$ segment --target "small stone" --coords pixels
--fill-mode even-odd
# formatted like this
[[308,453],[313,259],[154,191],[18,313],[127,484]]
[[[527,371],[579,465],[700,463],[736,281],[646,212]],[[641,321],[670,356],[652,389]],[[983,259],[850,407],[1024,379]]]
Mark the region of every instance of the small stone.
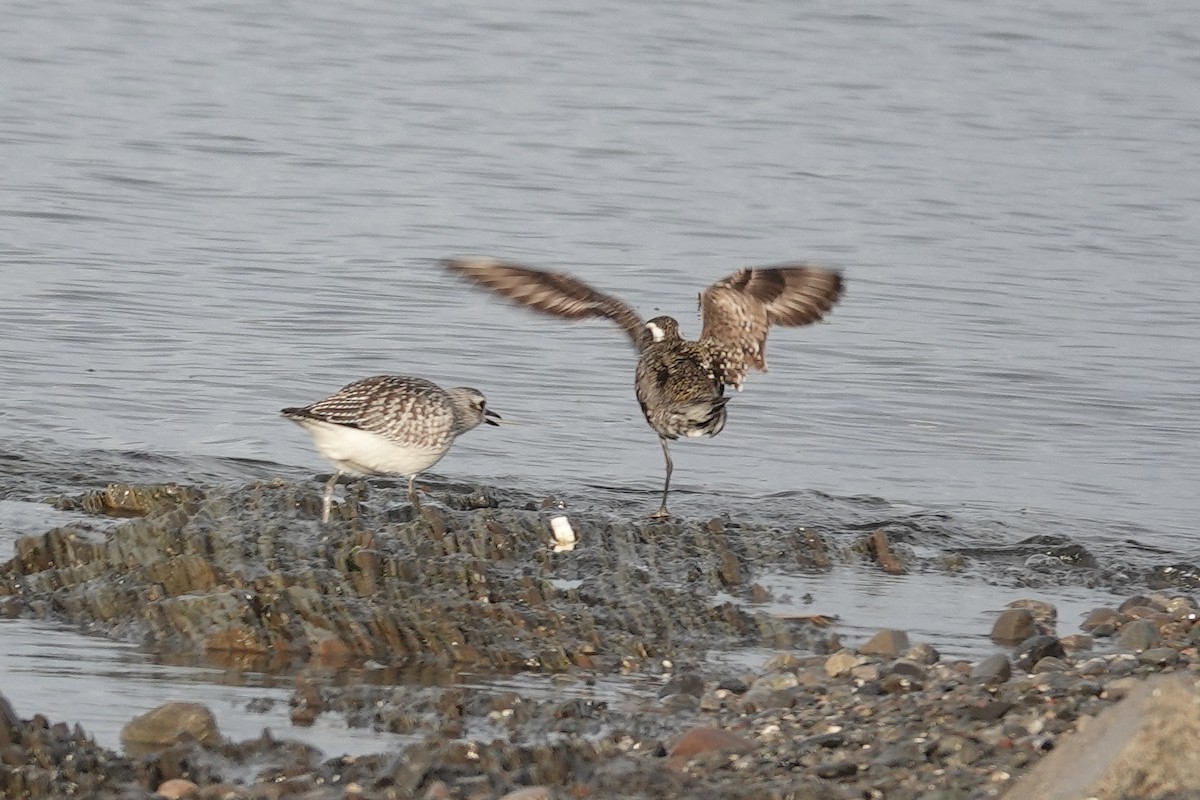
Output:
[[512,791],[501,796],[500,800],[553,800],[554,795],[552,788],[545,786],[537,786],[535,787],[528,787]]
[[1070,669],[1070,664],[1060,658],[1052,656],[1046,656],[1037,661],[1034,665],[1031,671],[1034,674],[1041,674],[1049,672],[1063,672]]
[[1015,644],[1024,641],[1036,633],[1033,614],[1027,609],[1010,609],[1001,613],[994,624],[990,637],[994,641],[1003,644]]
[[692,710],[697,708],[699,704],[699,698],[690,694],[684,693],[677,693],[661,698],[661,706],[664,711],[670,713],[675,713]]
[[901,674],[889,674],[880,681],[880,685],[884,693],[891,694],[898,694],[921,690],[925,687],[923,683]]
[[1129,598],[1121,603],[1117,610],[1122,613],[1128,612],[1131,608],[1146,607],[1154,608],[1150,598],[1141,595],[1137,595]]
[[913,766],[924,762],[926,758],[924,750],[915,743],[905,743],[885,746],[875,758],[872,763],[878,766],[888,769]]
[[784,691],[793,688],[799,685],[799,681],[795,673],[791,672],[775,672],[764,675],[753,682],[750,690]]
[[1138,656],[1138,660],[1143,663],[1161,666],[1166,666],[1174,664],[1178,661],[1179,654],[1175,649],[1168,647],[1155,647],[1141,651]]
[[738,678],[732,678],[729,677],[720,679],[717,688],[735,694],[744,694],[749,688],[747,682]]
[[187,800],[198,797],[200,790],[199,786],[191,781],[177,778],[168,780],[159,785],[156,794],[169,800]]
[[812,773],[818,777],[828,780],[837,780],[843,778],[847,778],[857,774],[858,770],[858,765],[852,762],[846,761],[839,761],[837,762],[826,762],[819,764],[812,768]]
[[733,693],[726,689],[716,688],[703,694],[699,701],[699,709],[705,711],[716,711],[722,708],[725,702]]
[[1019,599],[1008,604],[1006,608],[1015,609],[1025,609],[1030,611],[1033,615],[1035,622],[1048,630],[1053,629],[1057,620],[1057,609],[1053,604],[1033,599]]
[[823,668],[826,674],[831,677],[846,676],[855,667],[867,663],[868,660],[847,649],[843,649],[829,656],[824,663]]
[[1073,653],[1092,650],[1094,646],[1094,641],[1093,637],[1083,634],[1071,634],[1060,639],[1060,643],[1068,653]]
[[1013,703],[993,699],[989,699],[967,707],[965,712],[967,717],[976,721],[991,722],[1001,718],[1013,708]]
[[762,669],[764,673],[771,672],[776,672],[786,670],[795,670],[803,665],[804,661],[799,657],[791,653],[781,653],[773,656],[766,661]]
[[1118,639],[1118,646],[1127,650],[1139,651],[1157,647],[1161,641],[1159,630],[1156,624],[1146,619],[1139,619],[1128,623],[1122,627]]
[[176,702],[162,705],[134,718],[122,728],[120,735],[121,742],[127,749],[145,751],[165,748],[177,742],[181,737],[190,736],[203,744],[214,744],[221,740],[215,717],[207,707],[198,703]]
[[1097,608],[1089,613],[1080,626],[1081,630],[1096,635],[1105,635],[1096,632],[1097,627],[1107,626],[1109,630],[1115,630],[1116,625],[1120,620],[1120,614],[1112,609],[1104,608]]
[[756,748],[754,742],[721,729],[712,727],[699,727],[689,730],[681,735],[668,752],[672,758],[684,760],[701,754],[717,752],[748,752]]
[[881,676],[881,670],[879,664],[864,664],[852,668],[850,671],[850,677],[857,681],[861,681],[866,682],[879,680]]
[[910,645],[907,633],[901,630],[891,629],[883,629],[878,632],[865,644],[858,649],[859,653],[865,655],[875,655],[887,658],[894,658],[907,649]]
[[1091,676],[1098,676],[1106,674],[1110,668],[1107,659],[1096,657],[1087,660],[1081,663],[1077,666],[1077,670],[1080,675]]
[[928,679],[928,671],[923,665],[904,659],[898,659],[890,666],[890,673],[896,675],[924,684]]
[[698,698],[704,693],[704,680],[694,673],[684,673],[675,676],[665,684],[657,695],[661,698],[676,694],[687,694]]
[[1064,658],[1066,654],[1064,649],[1056,637],[1048,635],[1038,635],[1026,639],[1015,649],[1013,656],[1017,668],[1029,672],[1037,662],[1046,657]]
[[928,666],[937,663],[940,659],[940,653],[930,644],[923,642],[918,642],[910,647],[904,654],[904,658],[912,662]]
[[988,684],[1001,684],[1011,679],[1012,667],[1007,655],[1003,653],[997,653],[982,660],[971,670],[970,677],[973,681]]

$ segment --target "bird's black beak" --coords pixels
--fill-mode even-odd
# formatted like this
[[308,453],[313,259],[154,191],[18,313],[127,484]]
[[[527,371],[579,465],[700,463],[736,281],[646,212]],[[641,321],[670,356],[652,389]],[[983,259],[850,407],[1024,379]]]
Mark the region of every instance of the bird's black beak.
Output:
[[501,416],[497,413],[489,409],[484,409],[484,422],[490,425],[499,426],[500,423],[495,420],[501,420]]

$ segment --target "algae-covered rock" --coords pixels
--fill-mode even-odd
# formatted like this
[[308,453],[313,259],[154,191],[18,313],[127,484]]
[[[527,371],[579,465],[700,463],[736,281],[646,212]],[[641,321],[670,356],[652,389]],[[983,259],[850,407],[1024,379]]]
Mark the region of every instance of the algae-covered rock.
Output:
[[310,658],[333,663],[367,659],[394,665],[421,661],[560,671],[581,663],[596,668],[708,648],[714,640],[791,646],[808,635],[804,625],[750,613],[739,603],[713,601],[719,593],[750,592],[748,579],[756,569],[817,567],[812,531],[784,531],[722,522],[618,520],[603,514],[572,516],[579,539],[574,551],[554,552],[550,517],[562,512],[498,507],[493,496],[469,488],[415,514],[399,490],[360,490],[336,507],[332,526],[318,523],[319,501],[312,489],[272,480],[235,489],[199,490],[184,486],[116,486],[58,502],[109,516],[138,514],[102,533],[61,528],[19,540],[16,557],[0,568],[0,595],[11,595],[25,613],[61,616],[170,650]]

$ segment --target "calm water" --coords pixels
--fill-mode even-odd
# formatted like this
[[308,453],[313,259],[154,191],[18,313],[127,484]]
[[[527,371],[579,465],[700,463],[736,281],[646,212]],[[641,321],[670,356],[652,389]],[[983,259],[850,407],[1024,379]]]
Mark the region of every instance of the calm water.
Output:
[[485,253],[566,269],[633,302],[643,314],[676,313],[688,333],[698,333],[697,290],[740,265],[809,258],[845,268],[850,289],[827,325],[772,334],[769,375],[753,376],[720,438],[676,446],[677,512],[802,505],[813,491],[948,511],[979,539],[1062,532],[1103,554],[1127,540],[1194,560],[1200,553],[1196,530],[1200,393],[1200,42],[1189,3],[907,4],[755,3],[486,2],[465,6],[368,0],[348,7],[301,1],[273,7],[37,1],[9,3],[0,19],[0,146],[5,166],[0,205],[0,491],[11,497],[79,477],[182,475],[228,481],[325,469],[303,432],[277,417],[277,408],[311,401],[355,378],[395,371],[483,389],[496,409],[527,424],[470,433],[438,467],[442,473],[565,496],[653,505],[662,456],[632,397],[632,354],[615,325],[543,320],[465,289],[432,265],[442,255]]

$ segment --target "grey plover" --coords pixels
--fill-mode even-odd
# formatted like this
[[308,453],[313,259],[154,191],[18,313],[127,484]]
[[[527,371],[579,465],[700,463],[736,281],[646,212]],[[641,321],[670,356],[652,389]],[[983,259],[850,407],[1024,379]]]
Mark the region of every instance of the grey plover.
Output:
[[408,475],[408,498],[415,507],[420,508],[415,483],[417,475],[437,463],[447,452],[457,436],[478,426],[482,421],[495,426],[500,415],[487,408],[485,396],[475,388],[461,387],[444,390],[430,381],[415,377],[384,375],[363,379],[349,384],[330,396],[307,406],[282,409],[281,414],[309,431],[320,453],[334,464],[335,471],[325,487],[321,522],[328,524],[335,485],[342,473],[359,476],[382,475]]
[[677,320],[664,315],[644,322],[624,300],[599,292],[567,274],[543,271],[492,259],[446,259],[443,266],[508,299],[532,309],[571,320],[598,317],[614,320],[628,335],[639,355],[635,376],[635,393],[648,424],[658,434],[665,458],[666,472],[660,507],[651,517],[668,517],[667,500],[673,467],[667,441],[681,437],[716,436],[726,423],[726,385],[741,391],[748,366],[766,372],[765,347],[769,325],[799,326],[819,321],[839,299],[844,288],[840,272],[802,263],[741,269],[711,285],[700,295],[703,323],[700,339],[691,342],[681,337]]

